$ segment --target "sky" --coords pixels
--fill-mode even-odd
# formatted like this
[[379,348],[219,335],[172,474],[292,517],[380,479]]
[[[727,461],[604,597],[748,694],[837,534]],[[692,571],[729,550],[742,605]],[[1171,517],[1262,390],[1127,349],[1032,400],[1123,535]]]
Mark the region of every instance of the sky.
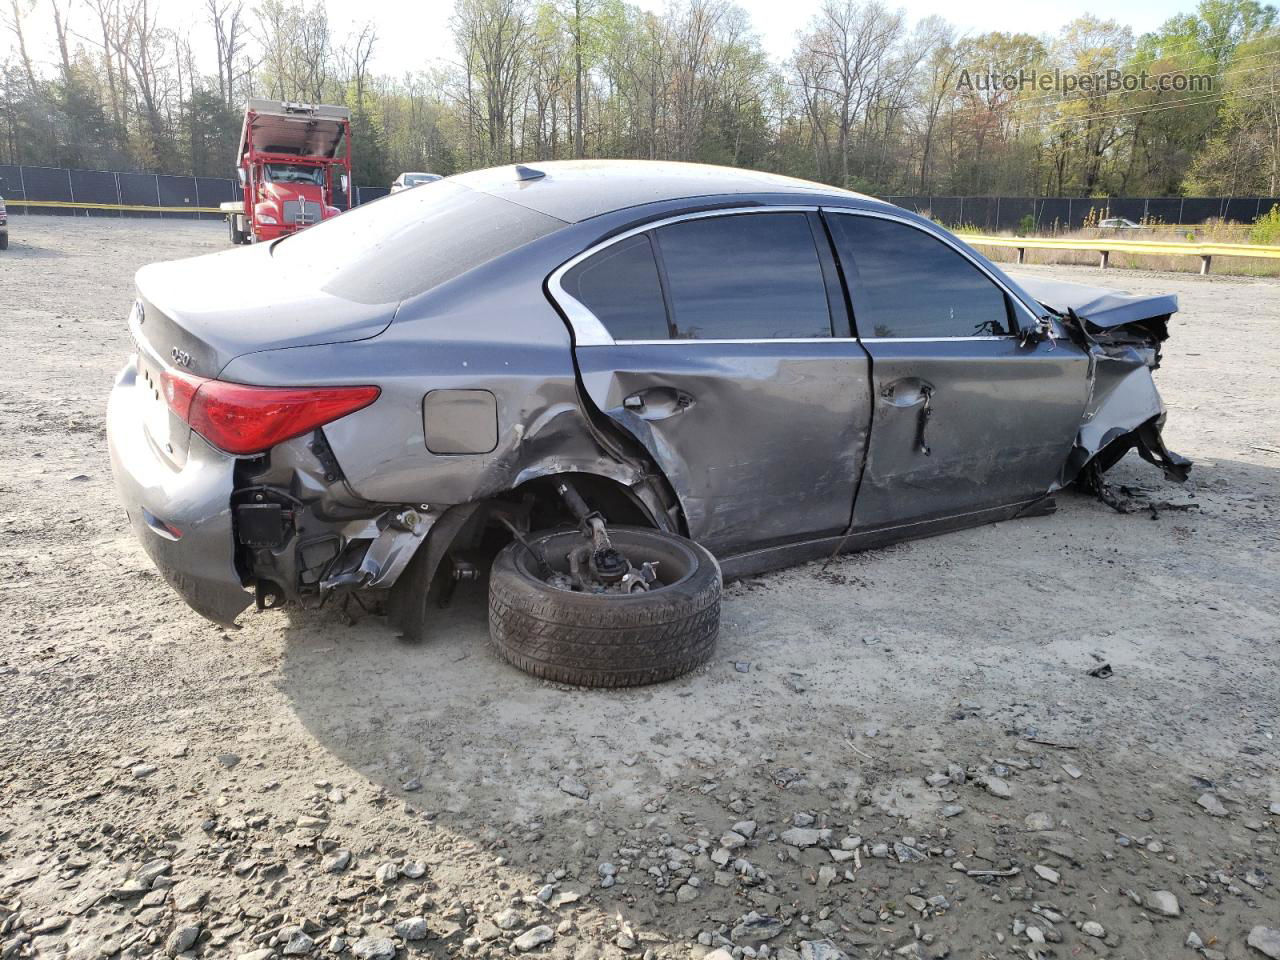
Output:
[[[911,0],[901,4],[883,0],[889,8],[902,7],[911,23],[932,15],[940,15],[966,33],[977,34],[997,30],[1037,34],[1052,33],[1079,14],[1090,13],[1131,26],[1136,36],[1154,29],[1169,16],[1194,9],[1196,0],[1115,0],[1069,4],[1056,4],[1026,0],[988,0],[957,3],[953,0]],[[379,30],[374,60],[376,73],[398,75],[427,67],[434,61],[451,61],[455,55],[448,25],[454,0],[325,0],[334,35],[341,37],[357,24],[372,19]],[[747,12],[768,53],[777,60],[783,60],[792,49],[796,32],[805,26],[821,0],[736,0]],[[205,0],[159,0],[160,18],[167,25],[191,29],[198,57],[208,58],[212,72],[212,55],[205,24]],[[53,68],[54,48],[50,0],[36,0],[28,19],[29,47],[45,69]],[[72,0],[72,28],[91,34],[90,12],[82,0]],[[666,5],[666,0],[638,0],[639,5],[659,13]]]

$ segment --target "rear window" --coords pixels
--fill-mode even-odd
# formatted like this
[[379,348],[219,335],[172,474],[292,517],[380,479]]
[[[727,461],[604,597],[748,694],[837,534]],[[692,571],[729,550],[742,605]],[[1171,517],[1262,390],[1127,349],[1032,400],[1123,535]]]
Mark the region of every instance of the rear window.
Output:
[[562,280],[562,287],[596,316],[616,340],[667,340],[669,335],[667,314],[656,264],[649,237],[643,234],[613,244],[569,270]]
[[314,275],[323,291],[359,303],[386,303],[399,301],[419,294],[566,225],[562,221],[448,181],[438,181],[428,189],[404,191],[355,208],[275,244],[272,256]]

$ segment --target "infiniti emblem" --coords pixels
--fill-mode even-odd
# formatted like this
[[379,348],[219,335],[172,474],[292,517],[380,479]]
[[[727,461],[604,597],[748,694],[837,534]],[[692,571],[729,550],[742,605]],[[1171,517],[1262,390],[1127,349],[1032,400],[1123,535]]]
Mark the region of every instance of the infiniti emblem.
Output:
[[171,358],[177,364],[183,367],[189,367],[191,362],[191,355],[187,352],[180,349],[176,346],[171,348]]

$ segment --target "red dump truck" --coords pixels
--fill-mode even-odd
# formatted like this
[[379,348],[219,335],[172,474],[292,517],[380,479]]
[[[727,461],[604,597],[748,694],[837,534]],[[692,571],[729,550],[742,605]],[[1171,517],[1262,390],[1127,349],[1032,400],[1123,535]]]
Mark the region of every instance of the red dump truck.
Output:
[[252,97],[247,104],[237,155],[237,172],[243,189],[243,200],[223,203],[220,208],[227,218],[231,242],[235,244],[272,240],[334,216],[350,206],[351,153],[350,134],[350,111],[345,107],[284,102]]

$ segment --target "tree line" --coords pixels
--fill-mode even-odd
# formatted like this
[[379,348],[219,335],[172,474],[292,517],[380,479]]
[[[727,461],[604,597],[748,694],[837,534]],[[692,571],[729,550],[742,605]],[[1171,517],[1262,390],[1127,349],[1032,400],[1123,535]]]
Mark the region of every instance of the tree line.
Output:
[[[825,0],[782,62],[769,58],[746,13],[728,0],[673,0],[661,14],[619,0],[457,0],[449,23],[456,51],[451,63],[395,76],[377,72],[378,23],[335,34],[322,0],[206,0],[200,20],[179,25],[162,21],[159,0],[0,0],[0,29],[9,41],[0,61],[0,162],[229,176],[246,97],[347,104],[352,111],[355,182],[382,185],[405,169],[448,173],[495,164],[569,158],[636,157],[751,166],[879,194],[1012,195],[1280,195],[1280,29],[1275,8],[1250,0],[1209,0],[1142,36],[1115,21],[1081,16],[1051,36],[996,32],[969,37],[938,16],[915,23],[876,0]],[[33,38],[51,27],[56,50],[32,50]]]

